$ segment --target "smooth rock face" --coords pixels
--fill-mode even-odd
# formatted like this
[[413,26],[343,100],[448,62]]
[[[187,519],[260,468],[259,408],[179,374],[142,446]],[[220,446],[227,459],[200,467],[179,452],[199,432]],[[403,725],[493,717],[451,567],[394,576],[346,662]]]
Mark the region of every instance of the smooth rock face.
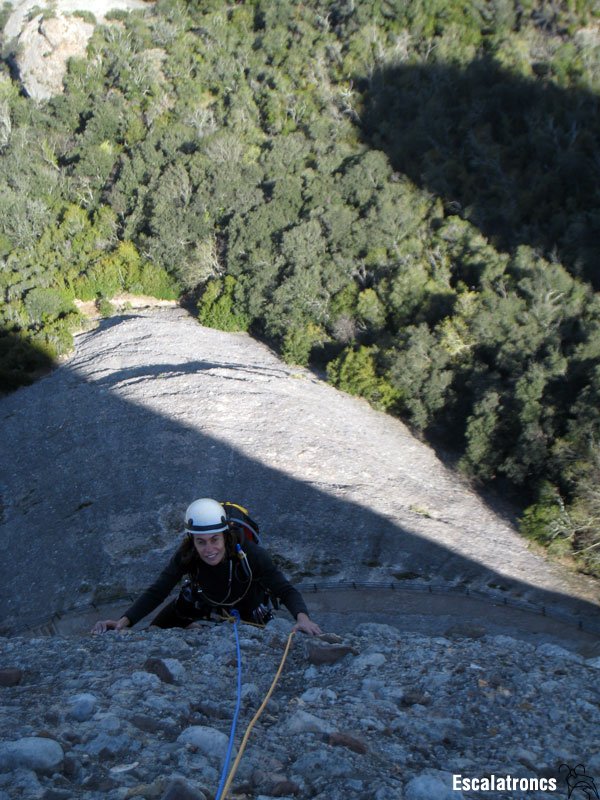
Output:
[[[576,608],[597,616],[598,606],[583,600],[597,596],[597,587],[530,552],[515,531],[397,420],[371,409],[365,402],[335,390],[308,371],[283,364],[267,347],[244,334],[230,334],[205,328],[179,308],[117,316],[77,338],[74,355],[50,375],[0,400],[0,542],[8,558],[0,559],[0,630],[20,631],[23,625],[43,624],[52,614],[119,600],[124,612],[131,597],[154,581],[181,540],[183,514],[191,499],[204,496],[235,500],[247,506],[260,525],[264,543],[294,582],[355,581],[394,583],[396,574],[418,574],[429,587],[441,582],[487,593],[499,585],[504,597]],[[138,680],[161,678],[146,674]],[[36,580],[31,580],[33,556]]]
[[44,100],[63,92],[63,80],[69,58],[85,56],[88,42],[95,27],[79,17],[57,16],[46,19],[39,15],[25,24],[19,36],[15,57],[15,62],[23,88],[30,97],[36,100]]
[[[116,9],[129,11],[148,7],[153,4],[144,0],[7,0],[12,9],[6,21],[3,32],[5,48],[17,68],[23,89],[34,100],[42,101],[63,91],[63,80],[69,58],[85,56],[87,45],[94,26],[77,16],[77,12],[86,11],[91,13],[98,24],[105,24],[107,13]],[[37,13],[34,19],[28,20],[33,10]],[[44,11],[43,15],[38,14],[40,10]]]

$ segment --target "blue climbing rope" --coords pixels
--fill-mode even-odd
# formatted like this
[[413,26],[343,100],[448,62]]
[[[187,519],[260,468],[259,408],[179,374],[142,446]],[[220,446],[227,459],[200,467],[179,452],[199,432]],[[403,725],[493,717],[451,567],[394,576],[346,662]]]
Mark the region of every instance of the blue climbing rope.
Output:
[[221,800],[224,786],[227,778],[234,741],[241,702],[241,679],[242,675],[241,664],[241,656],[238,625],[240,619],[240,615],[238,611],[233,609],[230,613],[233,618],[237,657],[237,697],[236,706],[232,722],[228,747],[220,781],[216,796],[216,800]]

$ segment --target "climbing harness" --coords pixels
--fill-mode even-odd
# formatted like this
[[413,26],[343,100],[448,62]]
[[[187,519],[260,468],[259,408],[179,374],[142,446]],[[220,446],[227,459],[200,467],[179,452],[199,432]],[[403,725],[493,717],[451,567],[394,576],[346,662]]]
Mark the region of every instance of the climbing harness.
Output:
[[227,775],[239,713],[241,697],[241,657],[239,641],[238,624],[240,617],[238,612],[234,610],[232,614],[236,641],[237,659],[238,663],[237,680],[238,685],[236,707],[233,718],[228,748],[222,772],[221,779],[215,800],[226,800],[229,791],[248,741],[252,729],[264,710],[273,692],[281,674],[291,646],[296,631],[292,630],[289,634],[282,658],[272,683],[260,706],[250,722],[242,739],[238,753],[230,771]]
[[184,582],[180,594],[184,601],[193,605],[197,608],[201,605],[207,604],[215,608],[230,608],[241,602],[247,596],[252,584],[253,574],[245,552],[238,543],[236,549],[237,556],[240,561],[242,569],[246,577],[247,581],[246,587],[240,596],[232,600],[231,595],[233,580],[233,560],[229,558],[229,570],[227,591],[224,597],[219,600],[210,597],[201,586],[189,579]]

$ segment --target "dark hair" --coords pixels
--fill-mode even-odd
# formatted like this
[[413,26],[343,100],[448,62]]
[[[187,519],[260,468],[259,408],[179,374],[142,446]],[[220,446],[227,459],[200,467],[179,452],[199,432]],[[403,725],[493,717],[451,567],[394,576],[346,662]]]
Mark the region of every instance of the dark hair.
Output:
[[[194,545],[193,537],[191,534],[187,534],[184,539],[179,548],[178,553],[181,563],[186,568],[191,568],[200,561],[198,554]],[[236,545],[244,542],[244,533],[239,527],[231,527],[223,532],[225,543],[225,550],[227,558],[233,558],[236,553]]]

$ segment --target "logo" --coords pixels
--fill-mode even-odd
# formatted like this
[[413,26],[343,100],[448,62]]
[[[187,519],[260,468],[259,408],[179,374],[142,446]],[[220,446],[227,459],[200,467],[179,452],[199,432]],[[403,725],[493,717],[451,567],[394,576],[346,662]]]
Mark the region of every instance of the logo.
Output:
[[578,764],[573,768],[566,764],[561,764],[559,768],[559,773],[565,773],[565,779],[568,789],[567,800],[600,800],[600,796],[597,789],[593,778],[586,773],[586,767],[582,764]]

